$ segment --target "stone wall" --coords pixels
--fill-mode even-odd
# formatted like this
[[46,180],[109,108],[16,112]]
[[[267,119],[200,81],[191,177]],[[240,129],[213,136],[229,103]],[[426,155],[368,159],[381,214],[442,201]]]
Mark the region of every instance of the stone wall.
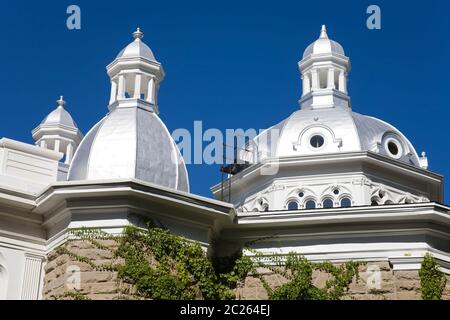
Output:
[[[359,280],[354,279],[344,299],[357,300],[417,300],[421,299],[420,286],[420,280],[418,271],[393,271],[388,262],[370,262],[359,267]],[[249,276],[241,286],[235,290],[237,299],[268,299],[267,293],[259,279],[255,277]],[[267,269],[260,269],[258,271],[269,285],[273,288],[279,287],[287,281],[284,277],[274,273]],[[313,275],[314,286],[323,287],[327,279],[327,274],[315,271]],[[447,284],[443,294],[443,299],[450,300],[450,276],[447,276]]]
[[120,260],[114,257],[114,251],[118,245],[116,241],[112,240],[96,240],[95,244],[89,241],[70,241],[64,246],[71,254],[54,251],[49,254],[47,258],[47,263],[45,267],[45,275],[43,293],[43,299],[62,299],[85,298],[95,300],[128,299],[133,298],[132,289],[129,285],[123,283],[118,279],[117,272],[108,269],[111,264],[120,263]]
[[[118,245],[115,240],[98,240],[94,242],[88,241],[70,241],[64,246],[68,251],[54,251],[49,254],[47,263],[45,267],[45,276],[43,294],[44,299],[61,299],[86,298],[95,300],[104,299],[135,299],[132,287],[120,281],[117,276],[117,272],[111,271],[110,266],[122,262],[114,256],[114,252]],[[418,271],[393,271],[388,262],[372,262],[359,266],[360,277],[358,281],[354,280],[345,299],[367,300],[392,299],[420,299],[420,281]],[[236,290],[236,299],[267,299],[267,293],[259,279],[249,275],[245,280]],[[257,270],[272,288],[277,287],[288,281],[281,276],[276,274],[267,269]],[[315,271],[313,279],[316,286],[322,287],[327,279],[327,274]],[[448,279],[443,298],[450,301],[450,275]]]

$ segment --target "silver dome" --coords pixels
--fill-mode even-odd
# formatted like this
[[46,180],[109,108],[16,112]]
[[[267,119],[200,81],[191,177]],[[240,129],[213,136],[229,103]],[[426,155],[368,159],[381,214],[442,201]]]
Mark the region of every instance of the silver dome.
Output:
[[188,192],[189,188],[188,177],[186,167],[177,147],[165,125],[155,113],[139,108],[130,108],[120,107],[115,109],[92,128],[84,138],[75,154],[69,171],[68,180],[89,180],[123,178],[134,178],[149,182],[166,187]]
[[[391,125],[378,119],[354,112],[349,108],[341,108],[337,107],[324,109],[302,109],[293,113],[290,117],[260,134],[254,140],[254,148],[250,147],[252,151],[257,153],[259,161],[269,157],[290,157],[320,154],[326,154],[342,152],[370,151],[384,155],[414,166],[420,167],[419,158],[413,146],[401,132]],[[317,135],[323,137],[323,145],[316,149],[311,144],[311,138]],[[394,155],[389,150],[389,141],[397,142],[398,153]]]
[[116,58],[132,58],[141,57],[146,59],[152,61],[156,62],[155,56],[150,48],[142,41],[143,35],[139,28],[133,34],[135,40],[132,42],[122,50],[119,53]]
[[328,38],[326,27],[322,26],[321,34],[320,37],[306,48],[303,54],[303,59],[310,55],[315,54],[337,54],[345,56],[345,53],[343,48],[339,43]]
[[73,128],[77,128],[77,126],[71,115],[64,108],[65,102],[62,97],[57,101],[58,103],[58,107],[49,114],[47,116],[41,123],[41,125],[60,125],[69,127]]

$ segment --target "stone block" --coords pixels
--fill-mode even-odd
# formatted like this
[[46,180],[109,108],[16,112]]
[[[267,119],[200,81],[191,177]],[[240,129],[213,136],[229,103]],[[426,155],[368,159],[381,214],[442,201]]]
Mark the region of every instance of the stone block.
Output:
[[116,279],[117,275],[116,273],[110,272],[94,271],[91,271],[87,272],[82,272],[81,275],[81,281],[84,283],[98,283],[109,282]]
[[397,291],[414,291],[420,289],[420,283],[416,281],[396,281]]
[[118,291],[118,286],[117,282],[107,282],[103,283],[91,283],[90,286],[90,293],[93,294],[117,294],[119,290]]

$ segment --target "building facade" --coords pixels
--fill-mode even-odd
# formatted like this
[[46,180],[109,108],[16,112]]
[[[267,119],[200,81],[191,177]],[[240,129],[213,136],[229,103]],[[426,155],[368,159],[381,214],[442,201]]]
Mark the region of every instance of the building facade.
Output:
[[[175,233],[200,243],[210,255],[227,256],[251,243],[254,248],[266,255],[298,253],[313,261],[330,261],[336,263],[352,260],[381,264],[391,272],[417,272],[426,253],[433,253],[445,274],[450,274],[450,208],[443,204],[443,177],[428,170],[428,160],[425,153],[418,154],[413,145],[399,130],[384,121],[354,112],[347,84],[351,66],[342,46],[329,38],[324,25],[319,38],[307,47],[298,65],[302,79],[302,93],[299,110],[253,139],[238,156],[246,168],[227,178],[227,182],[211,187],[216,200],[190,194],[188,173],[182,156],[168,130],[159,116],[158,89],[164,78],[163,67],[143,40],[143,34],[138,28],[131,41],[106,68],[112,85],[107,114],[84,135],[79,130],[62,97],[57,101],[57,107],[31,132],[36,144],[32,145],[4,138],[0,140],[0,299],[43,299],[53,288],[49,265],[54,260],[54,249],[65,242],[71,228],[92,227],[117,235],[129,224],[139,225],[143,216],[158,221]],[[244,286],[242,298],[263,298]],[[232,203],[220,201],[223,195]]]

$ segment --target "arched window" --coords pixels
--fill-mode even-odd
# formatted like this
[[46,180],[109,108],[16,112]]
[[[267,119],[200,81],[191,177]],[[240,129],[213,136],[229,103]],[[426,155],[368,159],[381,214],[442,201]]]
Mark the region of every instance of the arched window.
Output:
[[7,276],[5,268],[1,265],[0,266],[0,300],[2,300],[6,299],[7,281]]
[[288,210],[298,210],[298,203],[295,201],[290,201],[288,204]]
[[374,199],[372,199],[371,202],[371,206],[378,206],[379,205],[377,201]]
[[305,209],[315,209],[316,207],[316,202],[313,200],[308,200],[305,204]]
[[341,207],[345,208],[350,207],[351,207],[351,200],[349,198],[345,197],[346,198],[341,199],[340,206]]
[[333,205],[333,200],[332,200],[328,198],[329,199],[326,199],[324,200],[322,206],[323,204],[323,208],[333,208],[334,204]]

